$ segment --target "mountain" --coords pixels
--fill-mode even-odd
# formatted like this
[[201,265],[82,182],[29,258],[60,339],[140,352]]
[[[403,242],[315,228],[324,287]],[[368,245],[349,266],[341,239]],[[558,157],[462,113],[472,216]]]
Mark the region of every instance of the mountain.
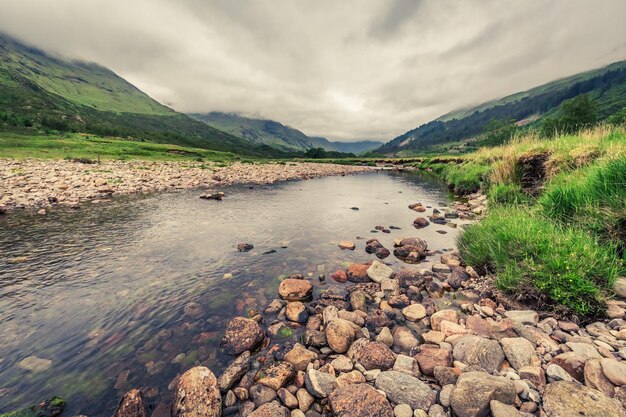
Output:
[[376,152],[385,154],[404,155],[426,151],[434,147],[466,140],[475,137],[484,131],[485,125],[494,119],[499,120],[514,119],[519,126],[537,126],[545,117],[555,114],[560,104],[565,101],[581,94],[589,94],[597,104],[598,118],[603,120],[626,107],[626,61],[621,61],[602,68],[582,73],[554,81],[541,86],[496,100],[490,101],[474,107],[453,111],[403,134],[395,138],[379,148]]
[[193,113],[189,115],[195,119],[215,128],[244,139],[254,144],[260,145],[264,144],[275,148],[290,151],[304,151],[311,148],[321,147],[328,151],[334,151],[350,153],[360,153],[380,147],[381,143],[374,141],[343,142],[331,141],[325,138],[307,136],[301,131],[272,120],[249,118],[233,113],[209,112],[211,113]]
[[107,136],[116,136],[129,139],[190,146],[208,149],[255,155],[264,155],[275,151],[267,147],[252,146],[249,142],[204,124],[164,106],[110,70],[97,64],[65,60],[28,46],[8,36],[0,34],[0,117],[0,130],[11,129],[84,132]]

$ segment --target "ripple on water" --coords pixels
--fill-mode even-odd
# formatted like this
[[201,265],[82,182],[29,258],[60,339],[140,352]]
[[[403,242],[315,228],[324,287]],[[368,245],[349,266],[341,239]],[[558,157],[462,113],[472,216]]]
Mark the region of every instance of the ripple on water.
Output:
[[[363,175],[325,178],[260,187],[230,187],[222,202],[200,200],[196,191],[117,199],[106,205],[86,205],[80,210],[52,210],[45,216],[14,214],[0,219],[0,375],[0,412],[9,411],[58,394],[69,400],[67,414],[86,414],[94,417],[112,415],[123,393],[132,387],[142,387],[153,405],[169,399],[168,385],[178,374],[200,362],[219,372],[229,360],[217,350],[226,322],[235,315],[245,315],[249,307],[262,311],[276,295],[280,278],[295,273],[309,274],[317,289],[345,287],[329,279],[331,273],[353,262],[366,262],[377,258],[365,252],[365,241],[375,236],[385,248],[392,248],[395,237],[422,237],[433,250],[452,248],[459,229],[450,228],[445,236],[435,232],[444,226],[433,226],[417,231],[411,225],[417,214],[406,206],[417,201],[435,207],[450,197],[443,185],[431,179],[409,174],[375,173]],[[30,356],[51,361],[50,367],[33,372],[19,367],[19,362]],[[336,244],[345,238],[358,244],[355,251],[341,251]],[[404,264],[392,255],[385,259],[395,269],[424,267]],[[251,252],[239,253],[234,247],[241,242],[251,242],[255,247]],[[376,225],[384,225],[391,233],[369,233]],[[316,277],[322,272],[328,279],[321,285]],[[191,302],[200,307],[184,310]]]

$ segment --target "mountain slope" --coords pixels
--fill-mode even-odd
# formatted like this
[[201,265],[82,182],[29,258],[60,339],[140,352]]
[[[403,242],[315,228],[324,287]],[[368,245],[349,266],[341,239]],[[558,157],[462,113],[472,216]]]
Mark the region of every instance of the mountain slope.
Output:
[[369,141],[347,142],[335,142],[319,137],[311,137],[298,130],[275,121],[270,120],[249,118],[232,113],[212,112],[208,113],[194,113],[190,116],[211,126],[247,140],[256,145],[264,144],[279,149],[295,151],[304,151],[311,148],[320,147],[328,151],[335,151],[351,153],[359,153],[379,147],[381,142]]
[[470,108],[451,112],[395,138],[378,149],[377,152],[388,154],[409,154],[427,150],[432,146],[459,141],[473,137],[481,133],[488,122],[492,120],[515,119],[519,124],[540,123],[542,118],[554,114],[562,102],[581,94],[589,94],[598,105],[598,117],[602,120],[626,107],[626,60],[601,68],[554,81],[527,91],[518,93]]
[[118,136],[123,138],[181,145],[238,153],[263,155],[274,152],[266,147],[256,147],[242,139],[210,127],[162,105],[111,71],[96,64],[62,60],[25,45],[5,35],[0,34],[0,116],[0,130],[21,129],[86,132],[107,136]]

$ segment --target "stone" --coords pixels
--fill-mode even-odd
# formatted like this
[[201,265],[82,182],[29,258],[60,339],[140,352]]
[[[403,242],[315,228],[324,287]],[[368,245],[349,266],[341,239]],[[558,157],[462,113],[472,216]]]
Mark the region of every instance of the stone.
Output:
[[285,354],[284,360],[292,365],[295,371],[303,371],[307,369],[308,364],[312,362],[317,359],[317,354],[314,352],[307,349],[301,344],[297,343],[292,349]]
[[226,392],[234,386],[249,369],[250,353],[249,351],[245,351],[228,365],[218,380],[218,386],[222,392]]
[[440,263],[434,263],[432,267],[432,271],[436,273],[450,273],[451,271],[450,267],[448,265]]
[[393,411],[386,397],[368,384],[354,384],[339,388],[330,393],[329,397],[329,401],[334,417],[393,417]]
[[338,243],[339,248],[346,250],[354,250],[356,246],[354,242],[347,240],[343,240]]
[[415,322],[427,316],[426,308],[420,304],[412,304],[402,309],[402,313],[407,320]]
[[313,403],[314,403],[315,399],[306,389],[302,388],[300,388],[296,393],[296,397],[298,401],[299,407],[303,412],[307,412],[310,408]]
[[549,364],[546,369],[546,375],[550,382],[555,381],[574,381],[574,378],[560,366],[556,364]]
[[626,411],[619,402],[608,397],[599,391],[574,382],[564,381],[558,381],[547,384],[543,399],[543,408],[547,417],[570,417],[574,416],[597,417],[626,417]]
[[277,395],[278,397],[284,405],[288,408],[293,409],[298,407],[298,401],[296,397],[286,389],[282,388],[277,391]]
[[626,277],[619,277],[616,281],[613,287],[613,290],[618,297],[622,298],[626,298]]
[[366,383],[366,377],[362,373],[357,370],[354,370],[349,372],[343,373],[338,376],[335,381],[335,385],[337,388],[342,387],[353,384]]
[[441,332],[446,338],[451,336],[458,335],[467,334],[468,330],[464,326],[454,323],[447,321],[442,321],[440,324]]
[[513,310],[511,311],[507,311],[504,313],[505,317],[509,318],[515,322],[520,324],[537,325],[539,321],[539,316],[537,312],[530,310]]
[[519,337],[517,338],[504,338],[500,341],[504,352],[507,359],[513,368],[517,370],[525,366],[539,365],[540,361],[536,354],[536,352],[531,342],[524,338]]
[[52,361],[48,359],[44,359],[34,356],[30,356],[23,359],[18,363],[18,367],[29,371],[35,373],[42,372],[48,370],[52,365]]
[[502,377],[492,376],[483,372],[468,372],[460,375],[450,397],[451,407],[457,417],[486,417],[490,410],[490,405],[491,401],[496,400],[504,404],[510,405],[514,403],[516,398],[516,391],[515,386],[512,381]]
[[224,335],[221,342],[221,347],[227,354],[234,355],[238,355],[246,351],[253,351],[256,347],[260,345],[264,338],[264,335],[262,329],[256,321],[242,317],[234,317],[228,324]]
[[442,321],[446,321],[458,324],[458,315],[457,311],[449,309],[445,309],[435,312],[431,317],[431,328],[435,331],[440,331],[441,329],[440,325]]
[[312,284],[308,281],[303,279],[297,279],[289,278],[282,281],[279,286],[279,294],[282,299],[289,301],[305,301],[311,298],[313,288]]
[[453,355],[454,359],[468,365],[474,365],[479,367],[490,373],[496,372],[500,367],[504,360],[505,356],[500,344],[494,340],[486,339],[476,336],[462,336],[456,343],[453,350]]
[[404,352],[409,352],[419,344],[419,342],[410,329],[404,326],[397,326],[393,331],[393,345],[401,351]]
[[380,283],[385,279],[390,278],[393,273],[393,270],[385,264],[378,261],[373,261],[371,265],[367,270],[367,274],[370,279],[375,282]]
[[411,407],[407,404],[399,404],[394,407],[393,413],[394,412],[394,417],[412,417],[413,415],[413,411]]
[[490,409],[493,417],[521,417],[520,413],[514,406],[506,404],[496,400],[492,400],[490,403]]
[[314,396],[318,398],[326,398],[334,388],[334,383],[336,378],[333,375],[310,368],[307,371],[305,375],[305,383],[308,391]]
[[351,359],[360,364],[367,370],[378,369],[383,370],[387,370],[393,367],[395,360],[395,355],[388,346],[380,342],[365,341],[363,342],[356,343],[351,347],[348,355]]
[[390,327],[383,327],[380,332],[376,338],[376,341],[383,343],[389,347],[393,346],[393,336],[389,328]]
[[329,322],[325,330],[326,340],[330,348],[337,353],[343,353],[347,352],[355,337],[355,333],[351,323],[346,320],[337,318]]
[[452,354],[449,350],[436,348],[425,348],[423,346],[419,353],[414,356],[419,365],[420,371],[426,375],[432,376],[434,373],[434,369],[439,366],[446,367],[450,367],[452,364]]
[[344,270],[336,270],[331,276],[331,278],[335,281],[340,283],[344,283],[348,281],[348,278]]
[[413,224],[416,229],[420,229],[426,227],[430,224],[426,218],[422,217],[417,217],[413,222]]
[[599,390],[609,397],[613,398],[615,395],[615,388],[611,381],[606,377],[602,369],[601,360],[599,359],[590,359],[585,363],[584,372],[584,381],[586,386]]
[[366,293],[360,290],[356,290],[351,292],[349,297],[350,303],[352,310],[357,311],[362,311],[367,312],[367,299],[368,297]]
[[292,364],[285,362],[275,362],[258,372],[255,378],[256,382],[271,388],[276,391],[285,386],[296,376]]
[[273,401],[262,405],[258,408],[248,415],[248,417],[290,417],[291,414],[287,408],[281,405],[277,401]]
[[401,372],[412,376],[419,377],[421,373],[417,361],[413,357],[401,354],[397,355],[392,369],[395,371]]
[[614,385],[618,386],[622,386],[626,385],[626,364],[618,361],[614,359],[602,359],[601,364],[602,370],[607,379],[611,381]]
[[439,385],[442,386],[453,384],[455,384],[461,372],[456,368],[441,366],[435,366],[433,373],[434,376]]
[[353,364],[351,359],[346,356],[342,355],[341,355],[336,358],[332,360],[331,365],[337,372],[348,372],[352,371],[353,367]]
[[585,381],[584,380],[584,368],[585,364],[588,359],[582,355],[578,353],[569,351],[558,355],[553,358],[550,362],[551,364],[555,364],[559,366],[563,369],[572,377],[581,382]]
[[357,283],[365,283],[370,281],[367,271],[371,265],[367,264],[351,264],[348,268],[346,274],[349,281]]
[[285,313],[285,317],[290,321],[298,323],[306,323],[308,319],[308,313],[304,304],[298,301],[290,302],[286,305]]
[[601,356],[593,345],[588,343],[566,342],[566,346],[571,349],[571,351],[581,356],[586,360],[594,358],[603,358]]
[[257,407],[275,400],[277,398],[277,394],[273,389],[263,385],[256,384],[249,388],[249,395],[253,402],[256,407]]
[[[124,395],[115,413],[115,417],[148,417],[143,395],[138,389],[132,389]],[[44,416],[44,414],[37,414],[37,416]],[[11,414],[10,412],[7,416]]]
[[546,378],[544,370],[539,366],[526,366],[518,369],[518,374],[520,378],[525,379],[531,382],[536,387],[542,392],[546,384]]
[[222,414],[222,402],[217,380],[213,373],[207,367],[197,366],[186,371],[180,378],[173,395],[172,404],[172,417],[220,417]]
[[422,409],[427,410],[435,403],[436,397],[436,393],[427,384],[412,376],[399,372],[391,370],[380,373],[376,379],[375,384],[376,388],[381,390],[386,393],[388,398],[393,402],[397,404],[406,403],[414,409]]

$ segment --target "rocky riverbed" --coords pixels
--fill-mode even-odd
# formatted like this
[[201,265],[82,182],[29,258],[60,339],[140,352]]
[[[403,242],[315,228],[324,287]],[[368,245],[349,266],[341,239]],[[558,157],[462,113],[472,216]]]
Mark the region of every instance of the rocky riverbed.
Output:
[[112,196],[196,188],[216,189],[223,186],[235,184],[269,184],[281,181],[306,179],[323,176],[344,175],[367,171],[373,169],[366,167],[310,163],[285,163],[249,164],[237,163],[224,167],[209,163],[192,162],[104,161],[98,164],[88,164],[63,160],[50,160],[30,159],[26,160],[0,159],[0,214],[22,208],[38,209],[40,214],[45,214],[47,208],[59,205],[77,208],[84,203],[100,203],[108,201]]
[[[313,297],[316,278],[295,274],[281,281],[276,298],[261,312],[250,308],[245,316],[232,318],[222,336],[221,349],[234,359],[219,376],[201,364],[179,375],[170,384],[173,400],[148,412],[141,389],[132,389],[121,400],[116,417],[154,416],[195,417],[224,416],[275,417],[314,417],[325,416],[352,417],[523,417],[537,416],[556,417],[626,417],[626,325],[623,308],[620,317],[583,326],[571,321],[560,320],[529,309],[512,309],[503,304],[476,271],[453,252],[438,254],[437,262],[427,269],[392,268],[380,261],[351,265],[328,278],[343,285],[340,290],[325,289]],[[396,239],[394,254],[409,264],[434,255],[420,238]],[[476,204],[457,205],[457,210],[469,213],[482,211],[479,198]],[[621,279],[615,287],[619,297],[626,297],[626,279]],[[444,218],[436,213],[427,217],[432,221]],[[343,240],[341,247],[350,251],[353,246]],[[373,242],[368,242],[375,252],[381,249]],[[428,227],[424,222],[417,222],[415,228]],[[614,304],[622,309],[623,299]]]

